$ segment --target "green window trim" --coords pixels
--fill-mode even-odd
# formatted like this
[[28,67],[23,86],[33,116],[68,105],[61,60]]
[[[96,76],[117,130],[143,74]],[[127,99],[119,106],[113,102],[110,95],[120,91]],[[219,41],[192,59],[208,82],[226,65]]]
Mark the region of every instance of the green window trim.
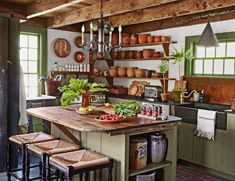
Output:
[[[193,61],[185,61],[185,76],[190,77],[190,76],[195,77],[205,77],[228,78],[234,78],[234,76],[228,75],[212,75],[208,74],[204,75],[197,74],[193,74]],[[226,33],[217,33],[216,36],[219,42],[235,42],[235,32],[230,32]],[[195,55],[195,46],[199,38],[199,36],[190,36],[185,38],[185,48],[186,50],[190,48],[193,50],[193,55]],[[226,59],[233,58],[235,57],[230,57]],[[210,59],[212,58],[202,58],[205,59]],[[220,59],[214,57],[213,59]]]
[[[33,34],[35,34],[40,36],[39,41],[39,51],[40,51],[38,55],[39,56],[38,69],[38,77],[47,77],[47,30],[46,28],[42,28],[26,26],[21,26],[20,29],[20,33]],[[44,85],[40,84],[38,85],[39,89],[38,91],[39,95],[44,94],[45,94],[45,89]]]

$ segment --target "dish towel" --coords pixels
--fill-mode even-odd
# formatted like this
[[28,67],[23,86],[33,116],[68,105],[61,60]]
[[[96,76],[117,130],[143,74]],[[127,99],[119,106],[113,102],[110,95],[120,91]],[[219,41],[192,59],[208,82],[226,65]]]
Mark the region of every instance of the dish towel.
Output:
[[198,111],[197,118],[197,130],[195,132],[196,135],[201,137],[205,137],[209,139],[210,140],[214,140],[215,125],[216,111],[212,111],[199,109]]

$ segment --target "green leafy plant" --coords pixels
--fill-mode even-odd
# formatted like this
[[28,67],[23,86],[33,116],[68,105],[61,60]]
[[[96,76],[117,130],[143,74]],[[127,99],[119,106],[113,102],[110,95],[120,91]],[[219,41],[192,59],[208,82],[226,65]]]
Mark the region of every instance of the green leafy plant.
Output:
[[169,69],[169,65],[168,61],[164,60],[163,60],[159,66],[159,68],[158,66],[159,70],[163,75],[163,88],[164,94],[166,94],[166,90],[165,75],[166,73]]
[[108,91],[104,84],[98,83],[89,83],[88,80],[83,79],[79,79],[71,78],[68,85],[64,85],[63,87],[59,87],[59,91],[62,92],[62,96],[60,100],[62,106],[68,106],[71,102],[80,97],[83,93],[88,92],[92,94],[92,93],[100,91]]
[[186,60],[190,61],[194,59],[194,57],[192,55],[192,49],[188,49],[186,50],[182,49],[180,50],[174,49],[174,53],[173,51],[171,57],[172,55],[175,59],[175,63],[178,63],[179,69],[179,79],[180,77],[180,64],[181,62]]
[[123,116],[126,117],[134,116],[140,111],[141,105],[140,103],[134,101],[130,102],[129,101],[127,102],[119,103],[114,106],[115,115],[116,114],[118,114]]

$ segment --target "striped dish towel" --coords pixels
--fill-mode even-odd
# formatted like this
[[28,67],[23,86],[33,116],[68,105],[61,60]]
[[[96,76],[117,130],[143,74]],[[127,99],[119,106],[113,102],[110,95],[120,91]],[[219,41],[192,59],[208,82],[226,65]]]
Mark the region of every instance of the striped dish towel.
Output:
[[199,109],[198,111],[197,118],[197,130],[195,132],[196,135],[200,137],[204,137],[210,140],[214,140],[215,126],[216,111],[212,111]]

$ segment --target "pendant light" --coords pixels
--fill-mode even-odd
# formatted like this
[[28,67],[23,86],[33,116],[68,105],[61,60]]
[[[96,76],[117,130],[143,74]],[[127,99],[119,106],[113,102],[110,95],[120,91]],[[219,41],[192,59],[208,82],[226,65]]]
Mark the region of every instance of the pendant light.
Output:
[[218,41],[215,34],[214,33],[211,26],[209,22],[208,22],[203,32],[200,37],[196,46],[201,47],[218,47],[219,45]]

